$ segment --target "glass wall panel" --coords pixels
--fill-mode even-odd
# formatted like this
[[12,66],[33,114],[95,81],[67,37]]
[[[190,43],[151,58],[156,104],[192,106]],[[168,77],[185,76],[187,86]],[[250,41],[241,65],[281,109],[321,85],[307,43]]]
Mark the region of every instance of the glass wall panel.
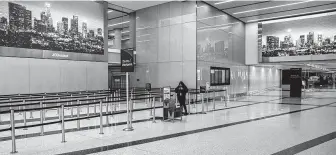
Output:
[[153,88],[168,86],[175,87],[177,86],[179,81],[183,81],[190,88],[196,88],[196,6],[196,2],[190,2],[186,1],[182,2],[174,2],[165,3],[136,11],[136,33],[137,65],[131,79],[134,86],[139,87],[144,87],[146,83],[151,83]]
[[[244,65],[245,61],[245,32],[244,23],[205,3],[201,2],[197,2],[197,66],[197,70],[202,78],[198,78],[197,83],[197,89],[200,86],[205,86],[207,82],[216,81],[214,84],[219,86],[212,86],[212,89],[227,89],[229,95],[234,95],[248,92],[248,79],[247,77],[248,67]],[[230,68],[230,70],[210,70],[210,67]],[[217,85],[220,83],[226,83],[229,81],[230,85]]]

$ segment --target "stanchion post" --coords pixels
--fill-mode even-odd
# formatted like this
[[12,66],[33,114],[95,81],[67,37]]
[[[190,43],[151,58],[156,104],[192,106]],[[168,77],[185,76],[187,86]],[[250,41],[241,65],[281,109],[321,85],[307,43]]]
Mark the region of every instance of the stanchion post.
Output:
[[[89,116],[90,112],[89,110],[90,110],[89,107],[90,109],[90,105],[88,104],[87,107],[87,116]],[[89,97],[87,95],[87,102],[85,103],[90,103],[89,102],[89,99],[88,101]]]
[[[97,104],[94,104],[94,113],[97,114],[96,108],[97,110],[96,105]],[[94,102],[96,102],[96,96],[94,92]]]
[[62,126],[61,124],[62,128],[62,141],[60,142],[64,143],[66,142],[65,139],[65,127],[64,112],[64,104],[62,104],[61,107],[61,118]]
[[110,123],[109,122],[109,118],[108,114],[109,110],[108,105],[109,105],[108,101],[108,97],[106,97],[106,124],[108,127]]
[[215,104],[216,92],[214,90],[213,103],[213,110],[215,110]]
[[109,99],[110,103],[110,107],[111,115],[113,112],[113,101],[112,103],[113,96],[111,92]]
[[188,104],[189,110],[188,108],[189,115],[191,110],[190,97],[190,93],[188,91]]
[[[25,123],[27,123],[26,116],[26,111],[23,112],[23,116],[24,126],[28,125]],[[23,107],[24,111],[26,109],[24,105]],[[27,130],[27,128],[23,128],[23,130]],[[25,103],[25,100],[23,100],[23,103]]]
[[153,107],[151,97],[151,95],[148,91],[149,95],[149,98],[148,99],[150,107],[150,116],[153,116],[152,110],[153,112]]
[[227,107],[227,103],[228,97],[225,95],[227,94],[227,90],[223,91],[226,92],[225,94],[224,92],[224,97],[225,107]]
[[[73,106],[71,106],[71,117],[73,117]],[[72,93],[71,95],[71,103],[70,101],[71,105],[73,104],[72,97]]]
[[[80,115],[80,105],[77,105],[77,128],[79,131],[80,127],[80,119],[79,121]],[[81,101],[77,100],[77,104],[80,104],[80,102]]]
[[194,94],[194,102],[195,110],[196,114],[198,111],[197,107],[198,109],[197,102],[197,94],[198,93]]
[[14,154],[12,153],[17,153],[16,149],[16,145],[15,132],[15,120],[14,116],[15,112],[14,114],[14,109],[11,109],[10,122],[11,120],[11,131],[12,145],[12,149],[11,153]]
[[[115,99],[116,95],[116,92],[114,92],[113,97],[113,101],[116,101],[116,97]],[[114,106],[114,111],[116,111],[116,102],[113,102]]]
[[153,97],[153,102],[151,103],[155,104],[153,106],[153,123],[156,123],[155,118],[156,117],[155,114],[155,106],[156,108],[155,103],[155,97]]
[[[60,119],[60,108],[57,108],[57,114],[59,117],[59,121]],[[58,101],[57,106],[60,106],[59,103],[60,105],[59,101],[60,103],[60,98],[58,98]]]
[[204,105],[204,93],[201,94],[202,103],[201,101],[202,105],[202,112],[200,113],[205,114],[204,109],[205,108]]
[[[44,128],[43,124],[44,116],[44,112],[43,111],[45,110],[41,109],[40,112],[40,121],[41,125],[40,128],[41,132],[40,135],[43,136],[44,134]],[[43,108],[43,104],[44,103],[40,102],[40,108]]]
[[127,131],[133,131],[132,125],[131,122],[132,124],[131,120],[132,122],[131,116],[131,112],[132,112],[130,108],[129,101],[129,85],[128,76],[128,72],[126,72],[126,97],[127,113],[127,118],[128,116],[127,121],[127,127],[124,129],[122,130]]
[[103,108],[102,104],[102,100],[100,100],[100,133],[98,134],[103,134],[103,111],[102,113]]

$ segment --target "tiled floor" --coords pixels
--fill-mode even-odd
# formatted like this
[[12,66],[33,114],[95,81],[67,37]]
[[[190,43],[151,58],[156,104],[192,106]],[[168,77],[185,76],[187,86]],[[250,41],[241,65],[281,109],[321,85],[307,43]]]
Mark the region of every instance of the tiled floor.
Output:
[[[104,134],[99,134],[99,128],[87,130],[66,133],[66,143],[61,143],[61,134],[55,134],[18,139],[16,142],[18,154],[39,154],[43,155],[68,153],[83,154],[90,152],[96,154],[153,154],[157,155],[164,154],[244,154],[254,155],[273,154],[310,140],[336,131],[336,99],[336,92],[326,91],[309,92],[306,99],[299,100],[295,99],[281,99],[279,91],[272,91],[259,95],[240,98],[238,101],[231,100],[226,108],[224,102],[216,101],[216,106],[214,111],[212,102],[204,105],[206,114],[194,114],[184,117],[182,121],[170,122],[163,122],[158,119],[156,124],[149,121],[133,123],[134,131],[129,132],[121,131],[126,125],[121,125],[104,128]],[[332,153],[336,154],[335,149],[330,147],[335,144],[335,140],[332,140],[303,151],[299,153],[304,154],[315,154],[324,149],[325,154]],[[9,154],[11,151],[11,140],[4,140],[0,142],[0,154]],[[149,119],[150,115],[149,110],[134,113],[134,120]],[[39,133],[40,127],[23,130],[16,130],[17,135],[24,135],[28,133]],[[99,125],[99,119],[81,120],[81,126],[86,126]],[[110,122],[118,122],[126,120],[126,114],[122,114],[110,118]],[[44,127],[46,131],[50,131],[61,128],[59,124]],[[191,112],[200,112],[202,108],[201,103],[196,106],[191,106]],[[76,128],[76,122],[67,122],[65,128]],[[147,107],[145,103],[137,103],[135,108],[140,108]],[[0,137],[9,137],[11,132],[2,132]],[[156,116],[162,116],[162,109],[156,109]],[[87,110],[83,108],[83,114]],[[121,109],[125,108],[122,103]],[[17,115],[18,119],[23,117]]]

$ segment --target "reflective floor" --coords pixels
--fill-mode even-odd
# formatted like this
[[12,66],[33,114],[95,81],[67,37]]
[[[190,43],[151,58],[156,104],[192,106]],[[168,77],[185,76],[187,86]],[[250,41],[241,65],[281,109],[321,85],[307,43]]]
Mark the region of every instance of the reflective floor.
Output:
[[[99,127],[89,127],[99,125],[99,119],[81,120],[81,128],[88,128],[80,131],[66,132],[66,143],[61,143],[61,133],[50,133],[49,135],[39,136],[40,127],[16,130],[18,135],[24,135],[16,140],[18,154],[90,154],[153,154],[157,155],[166,154],[203,154],[230,154],[234,155],[241,154],[255,155],[282,154],[336,154],[336,120],[336,94],[334,90],[326,89],[312,92],[308,92],[304,95],[304,99],[283,98],[280,91],[271,91],[258,95],[240,98],[236,100],[230,99],[226,107],[224,102],[217,100],[214,107],[213,102],[206,103],[204,107],[206,114],[193,114],[183,117],[183,121],[165,122],[157,119],[155,124],[150,120],[151,116],[149,110],[134,112],[134,131],[124,132],[125,124],[116,124],[126,120],[126,115],[122,114],[109,118],[109,122],[116,125],[104,128],[104,134],[99,134]],[[10,132],[1,132],[0,137],[0,154],[10,154],[12,143],[10,139]],[[47,132],[60,129],[60,124],[45,126]],[[192,113],[200,112],[202,108],[201,104],[189,107]],[[67,122],[65,125],[67,129],[76,128],[77,122]],[[162,117],[162,109],[156,109],[156,117]],[[137,108],[146,107],[146,103],[135,103]],[[48,111],[50,116],[56,115],[56,111]],[[88,110],[83,107],[83,114]],[[3,124],[1,128],[9,125]],[[89,111],[94,111],[92,106]],[[122,103],[120,109],[124,108]],[[20,120],[20,115],[16,116]],[[3,120],[8,119],[3,116]]]

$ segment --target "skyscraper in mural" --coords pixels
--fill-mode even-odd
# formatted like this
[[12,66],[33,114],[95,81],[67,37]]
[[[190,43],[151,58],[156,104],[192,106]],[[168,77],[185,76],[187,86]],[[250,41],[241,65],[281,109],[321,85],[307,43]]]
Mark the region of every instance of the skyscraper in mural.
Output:
[[277,48],[279,48],[279,37],[271,36],[267,36],[266,39],[266,45],[268,50],[273,50]]
[[26,10],[24,6],[10,2],[8,3],[9,9],[9,26],[10,30],[14,31],[23,30],[24,30],[24,22]]
[[300,35],[300,42],[302,48],[305,44],[305,35]]
[[78,16],[75,16],[74,14],[73,19],[71,19],[71,34],[74,36],[78,36]]
[[1,17],[0,20],[0,29],[4,31],[8,28],[8,23],[7,18],[3,17]]
[[309,46],[313,46],[314,44],[314,32],[309,32],[309,34],[307,36],[307,43]]
[[318,39],[317,40],[318,46],[321,46],[323,41],[323,40],[322,36],[323,38],[322,34],[318,34]]
[[63,26],[64,30],[64,33],[67,34],[68,32],[68,18],[64,17],[62,17]]
[[57,32],[61,34],[64,34],[64,29],[63,22],[57,22]]
[[87,37],[94,37],[95,35],[94,34],[94,30],[89,30],[89,36]]
[[29,10],[25,10],[24,24],[25,30],[31,30],[32,28],[32,12]]
[[97,30],[98,35],[101,36],[102,36],[102,30],[103,29],[99,28]]
[[84,38],[88,37],[87,36],[87,23],[83,22],[82,25],[82,33]]

